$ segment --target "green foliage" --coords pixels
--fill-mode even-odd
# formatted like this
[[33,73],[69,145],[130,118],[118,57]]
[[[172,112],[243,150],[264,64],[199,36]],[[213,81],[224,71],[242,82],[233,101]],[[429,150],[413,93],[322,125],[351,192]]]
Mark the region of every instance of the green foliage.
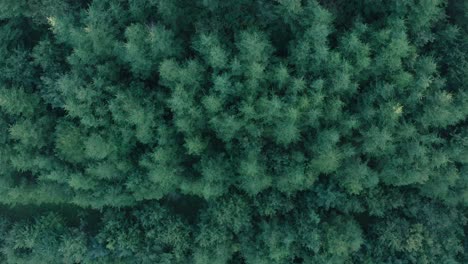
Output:
[[[467,263],[468,147],[468,3],[455,0],[278,0],[274,1],[168,0],[43,0],[0,1],[0,217],[0,263],[406,263]],[[9,212],[24,205],[32,207],[29,218]],[[77,213],[71,216],[50,206],[73,207]]]

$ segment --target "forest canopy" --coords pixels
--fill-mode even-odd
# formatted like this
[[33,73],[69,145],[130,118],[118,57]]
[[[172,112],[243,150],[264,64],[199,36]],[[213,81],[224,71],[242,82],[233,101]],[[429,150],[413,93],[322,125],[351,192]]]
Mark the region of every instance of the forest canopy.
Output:
[[11,0],[0,0],[0,263],[193,263],[197,264],[372,263],[468,263],[468,1],[461,0]]

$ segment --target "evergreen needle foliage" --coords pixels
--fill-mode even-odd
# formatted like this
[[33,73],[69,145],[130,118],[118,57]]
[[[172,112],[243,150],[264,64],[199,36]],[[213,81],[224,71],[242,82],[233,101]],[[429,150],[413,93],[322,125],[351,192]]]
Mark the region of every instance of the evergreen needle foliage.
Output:
[[0,0],[0,263],[84,263],[193,263],[197,264],[374,263],[468,263],[468,2],[463,0],[11,0]]

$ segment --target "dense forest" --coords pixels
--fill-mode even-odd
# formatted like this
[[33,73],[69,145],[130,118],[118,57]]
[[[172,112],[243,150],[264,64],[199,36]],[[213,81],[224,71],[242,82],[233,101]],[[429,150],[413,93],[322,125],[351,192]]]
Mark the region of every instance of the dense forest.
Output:
[[373,263],[403,264],[409,263],[468,264],[468,0],[27,0],[0,0],[0,263],[36,264],[75,263],[192,263],[199,264]]

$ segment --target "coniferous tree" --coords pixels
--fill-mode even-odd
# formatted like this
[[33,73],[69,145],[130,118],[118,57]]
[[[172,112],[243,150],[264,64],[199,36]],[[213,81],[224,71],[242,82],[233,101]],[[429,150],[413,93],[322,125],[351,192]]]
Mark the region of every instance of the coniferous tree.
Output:
[[0,211],[0,263],[467,263],[468,147],[468,4],[459,0],[278,0],[274,1],[166,0],[103,0],[71,1],[45,0],[21,1],[0,0]]

